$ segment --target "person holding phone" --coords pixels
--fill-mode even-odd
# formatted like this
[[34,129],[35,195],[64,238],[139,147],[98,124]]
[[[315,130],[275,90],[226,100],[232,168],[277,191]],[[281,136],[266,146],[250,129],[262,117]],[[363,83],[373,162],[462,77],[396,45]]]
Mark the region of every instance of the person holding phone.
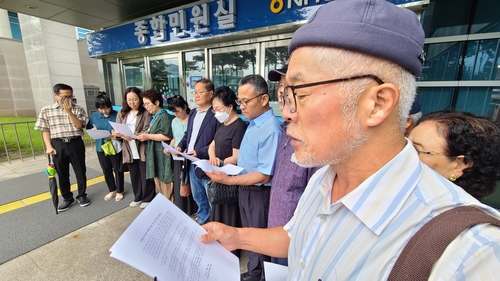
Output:
[[69,165],[71,164],[76,175],[78,187],[78,194],[76,198],[83,207],[90,205],[90,201],[87,197],[86,191],[87,183],[85,157],[85,146],[81,137],[83,136],[83,130],[88,120],[85,109],[73,102],[73,90],[71,86],[59,83],[53,86],[54,97],[57,103],[43,107],[36,122],[34,129],[41,131],[46,148],[46,154],[53,156],[53,160],[58,176],[60,189],[63,200],[62,204],[58,208],[59,212],[65,211],[76,202],[70,189],[70,182]]

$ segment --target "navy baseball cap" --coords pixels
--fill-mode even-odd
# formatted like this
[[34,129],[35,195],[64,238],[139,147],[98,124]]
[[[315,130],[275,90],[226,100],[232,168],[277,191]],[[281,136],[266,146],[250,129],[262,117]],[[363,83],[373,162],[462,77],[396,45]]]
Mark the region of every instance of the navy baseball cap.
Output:
[[269,80],[274,82],[278,82],[281,80],[281,76],[286,74],[288,68],[288,64],[286,64],[280,69],[269,70],[268,77]]
[[422,26],[416,14],[412,11],[405,8],[401,8],[385,0],[335,0],[325,4],[316,11],[309,21],[295,32],[289,46],[289,55],[298,47],[307,46],[322,46],[340,48],[370,55],[390,61],[402,66],[408,70],[415,76],[419,76],[423,70],[424,54],[423,48],[425,36]]

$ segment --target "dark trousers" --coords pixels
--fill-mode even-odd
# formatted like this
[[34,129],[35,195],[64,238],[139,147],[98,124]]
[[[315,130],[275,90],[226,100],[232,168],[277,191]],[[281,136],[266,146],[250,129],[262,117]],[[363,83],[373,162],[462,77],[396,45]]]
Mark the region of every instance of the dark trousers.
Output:
[[[270,188],[266,188],[261,191],[239,189],[239,202],[242,227],[246,227],[267,228],[270,194]],[[247,265],[248,271],[251,276],[262,276],[263,280],[263,261],[269,261],[271,257],[252,252],[248,252],[249,260]]]
[[58,174],[60,193],[65,200],[69,200],[73,198],[73,194],[70,188],[70,178],[69,165],[71,164],[77,180],[78,192],[77,199],[86,195],[87,179],[86,175],[85,152],[85,146],[81,137],[72,138],[70,142],[64,142],[59,139],[52,139],[51,143],[57,154],[53,156],[53,162]]
[[119,193],[123,193],[124,189],[124,175],[122,167],[122,152],[118,153],[115,155],[111,155],[105,156],[104,152],[97,152],[98,160],[102,169],[105,180],[106,183],[110,192],[114,192],[115,191]]
[[130,173],[130,177],[134,194],[134,201],[137,202],[147,202],[145,203],[151,202],[155,195],[155,186],[154,181],[146,179],[146,163],[141,161],[138,159],[134,159],[132,163],[127,163]]

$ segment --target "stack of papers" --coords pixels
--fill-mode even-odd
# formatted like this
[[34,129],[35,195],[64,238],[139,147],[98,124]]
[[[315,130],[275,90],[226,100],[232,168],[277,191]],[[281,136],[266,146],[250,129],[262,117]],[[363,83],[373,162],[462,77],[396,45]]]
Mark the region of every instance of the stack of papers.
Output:
[[222,167],[215,166],[210,164],[207,160],[202,160],[186,153],[182,153],[178,151],[164,142],[162,142],[163,147],[167,149],[170,153],[175,153],[171,155],[177,154],[191,161],[204,171],[207,172],[212,171],[212,170],[225,172],[228,175],[238,175],[243,169],[244,168],[231,164],[227,164]]
[[206,234],[205,230],[176,206],[162,195],[158,194],[155,198],[132,223],[110,249],[111,256],[143,272],[153,278],[168,281],[174,280],[179,281],[205,280],[209,281],[232,280],[240,280],[240,272],[239,259],[216,242],[204,244],[199,241],[201,235]]

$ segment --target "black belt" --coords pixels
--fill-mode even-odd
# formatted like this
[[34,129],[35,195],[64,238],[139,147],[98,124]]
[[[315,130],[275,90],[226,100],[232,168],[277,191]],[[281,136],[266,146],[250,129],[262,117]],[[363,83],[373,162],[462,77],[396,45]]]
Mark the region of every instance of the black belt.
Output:
[[82,139],[81,138],[80,136],[77,136],[73,137],[68,137],[58,138],[54,138],[51,140],[60,141],[66,143],[68,143],[78,139]]
[[253,185],[251,186],[241,186],[241,189],[244,190],[261,191],[265,190],[271,187],[269,186],[262,185],[258,186]]

